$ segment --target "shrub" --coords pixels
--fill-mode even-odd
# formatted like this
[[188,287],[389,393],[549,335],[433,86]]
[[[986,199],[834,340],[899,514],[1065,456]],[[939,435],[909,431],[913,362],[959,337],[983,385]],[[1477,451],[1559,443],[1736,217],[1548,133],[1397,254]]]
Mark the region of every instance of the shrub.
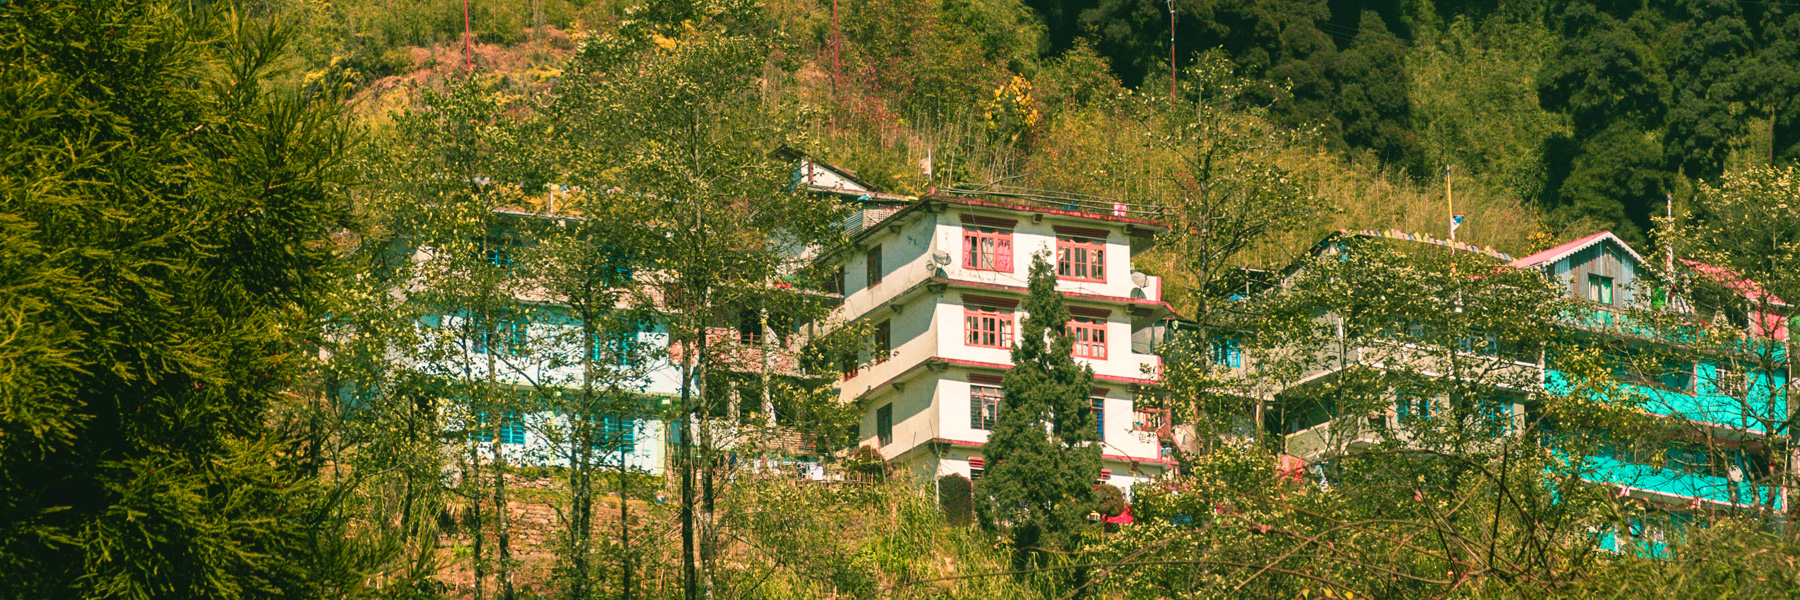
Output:
[[887,474],[888,464],[877,449],[869,446],[859,446],[850,456],[845,463],[846,470],[853,474],[878,481],[884,480]]
[[938,490],[939,502],[948,523],[957,526],[966,526],[973,523],[973,509],[972,482],[961,475],[952,473],[938,478]]
[[1094,488],[1096,503],[1096,510],[1105,516],[1112,517],[1120,514],[1126,509],[1126,500],[1121,488],[1108,484],[1096,484]]

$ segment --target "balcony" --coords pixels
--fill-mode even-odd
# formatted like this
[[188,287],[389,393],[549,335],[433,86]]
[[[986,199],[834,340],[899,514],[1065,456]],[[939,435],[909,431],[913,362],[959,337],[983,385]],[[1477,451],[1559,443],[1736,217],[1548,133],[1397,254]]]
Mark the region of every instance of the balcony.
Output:
[[1380,443],[1383,437],[1382,429],[1358,422],[1353,431],[1339,431],[1334,438],[1332,427],[1335,421],[1325,422],[1286,436],[1286,454],[1308,460],[1315,460],[1327,454],[1352,449],[1368,447]]

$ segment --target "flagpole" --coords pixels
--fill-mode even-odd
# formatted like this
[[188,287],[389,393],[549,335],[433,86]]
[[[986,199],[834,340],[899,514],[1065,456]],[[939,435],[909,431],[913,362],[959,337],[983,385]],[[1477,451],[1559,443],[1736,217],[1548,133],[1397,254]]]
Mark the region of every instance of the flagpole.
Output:
[[1447,224],[1450,241],[1456,241],[1456,230],[1455,215],[1453,206],[1451,178],[1452,167],[1446,165],[1444,173],[1444,179],[1446,194]]
[[1666,258],[1666,269],[1673,277],[1673,264],[1674,260],[1673,251],[1673,231],[1674,224],[1672,216],[1672,192],[1665,191],[1665,214],[1669,224],[1669,231],[1671,235],[1665,240]]

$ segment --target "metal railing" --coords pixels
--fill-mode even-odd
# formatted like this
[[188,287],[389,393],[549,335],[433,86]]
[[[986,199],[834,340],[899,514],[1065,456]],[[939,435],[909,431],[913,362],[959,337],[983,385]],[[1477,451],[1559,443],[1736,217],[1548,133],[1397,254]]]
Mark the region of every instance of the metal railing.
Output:
[[1158,221],[1165,220],[1169,215],[1167,207],[1128,202],[1113,198],[1069,192],[988,184],[983,185],[962,182],[941,191],[947,194],[969,197],[981,197],[1001,199],[1014,203],[1101,216],[1123,217]]

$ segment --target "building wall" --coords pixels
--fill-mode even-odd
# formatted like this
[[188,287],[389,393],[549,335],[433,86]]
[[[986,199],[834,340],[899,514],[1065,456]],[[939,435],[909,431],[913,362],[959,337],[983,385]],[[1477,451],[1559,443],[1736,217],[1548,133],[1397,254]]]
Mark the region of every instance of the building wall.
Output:
[[[477,446],[484,457],[489,456],[496,445],[511,465],[568,467],[571,463],[569,447],[561,432],[567,432],[567,419],[554,413],[540,412],[522,416],[524,435],[523,443],[507,443],[500,440],[478,442]],[[632,422],[634,442],[625,456],[625,464],[630,470],[655,475],[662,474],[666,458],[667,426],[662,421],[643,419]],[[604,455],[597,457],[599,464],[616,470],[620,461],[617,449],[607,449]],[[451,452],[460,453],[467,451],[460,443],[452,443],[446,449]]]
[[[1011,363],[1011,349],[967,345],[964,310],[969,296],[1014,299],[1013,332],[1018,332],[1033,253],[1042,252],[1054,263],[1058,225],[1104,231],[1104,282],[1059,280],[1058,291],[1084,295],[1064,298],[1069,307],[1105,310],[1106,359],[1077,358],[1103,377],[1095,385],[1105,389],[1106,454],[1135,459],[1145,477],[1161,474],[1160,443],[1152,432],[1134,432],[1133,387],[1156,379],[1161,358],[1133,352],[1133,306],[1160,305],[1160,280],[1140,274],[1141,287],[1132,280],[1131,244],[1121,223],[1064,217],[1033,219],[1032,215],[996,209],[974,209],[952,205],[938,211],[918,210],[879,224],[861,239],[859,248],[836,256],[844,267],[846,295],[838,316],[872,326],[885,320],[890,324],[892,357],[878,364],[866,364],[839,386],[841,400],[862,406],[861,440],[864,445],[876,446],[876,415],[881,406],[893,406],[893,443],[880,448],[885,457],[907,464],[921,478],[968,470],[966,462],[941,457],[949,446],[978,454],[988,432],[970,428],[969,369],[994,375]],[[1012,265],[1005,272],[965,268],[965,215],[1011,221]],[[882,265],[882,281],[870,286],[865,252],[879,245]],[[1109,466],[1124,488],[1132,481],[1129,461]],[[923,363],[937,359],[949,366],[927,368]]]
[[[574,390],[581,388],[580,364],[555,365],[552,356],[580,357],[581,347],[560,347],[552,340],[569,339],[571,344],[578,336],[558,337],[580,331],[576,325],[553,318],[546,318],[526,325],[530,352],[515,355],[496,348],[494,380],[504,386],[525,391],[536,386]],[[568,466],[568,448],[556,447],[546,428],[566,425],[564,418],[548,411],[522,415],[526,432],[524,444],[501,444],[502,452],[516,464],[540,466]],[[644,378],[626,384],[625,389],[656,399],[680,394],[680,368],[665,358],[670,336],[663,330],[638,332],[637,342],[645,347],[645,355],[659,357],[646,360]],[[417,371],[468,381],[482,381],[488,377],[488,354],[473,351],[473,341],[446,337],[453,344],[451,352],[439,360],[405,365]],[[665,459],[666,426],[658,420],[640,419],[633,423],[637,441],[626,465],[651,474],[661,474]],[[422,338],[444,335],[453,336],[462,331],[466,317],[454,313],[425,318],[419,325]],[[415,355],[426,356],[433,343],[428,341]],[[617,456],[605,458],[607,464],[616,465]],[[446,449],[460,453],[460,446]]]
[[[1789,413],[1783,398],[1771,391],[1786,385],[1785,368],[1766,374],[1745,367],[1743,397],[1734,397],[1738,392],[1719,388],[1723,365],[1720,354],[1686,349],[1693,341],[1656,339],[1657,332],[1618,321],[1590,316],[1585,324],[1619,328],[1612,335],[1631,335],[1633,343],[1652,345],[1689,357],[1686,389],[1673,389],[1660,385],[1629,383],[1621,386],[1644,397],[1644,410],[1719,430],[1729,438],[1745,436],[1753,439],[1767,434],[1764,423],[1782,419]],[[1607,455],[1587,458],[1587,481],[1621,486],[1624,494],[1667,503],[1694,502],[1721,504],[1744,504],[1766,500],[1772,490],[1715,474],[1684,471],[1667,464],[1645,464],[1678,451],[1675,447],[1651,450],[1648,456]],[[1578,300],[1590,300],[1589,274],[1613,277],[1614,308],[1638,308],[1639,281],[1643,267],[1626,251],[1609,240],[1548,265],[1545,272],[1568,286],[1569,293]],[[1546,369],[1545,384],[1553,390],[1566,388],[1567,375],[1551,364]]]

